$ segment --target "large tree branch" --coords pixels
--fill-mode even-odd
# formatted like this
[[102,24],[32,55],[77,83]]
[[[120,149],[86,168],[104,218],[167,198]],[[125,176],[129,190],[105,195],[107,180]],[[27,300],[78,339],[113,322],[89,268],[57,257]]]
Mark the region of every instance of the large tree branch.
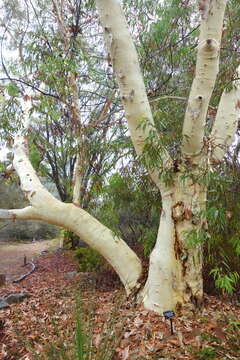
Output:
[[[132,139],[137,154],[141,155],[143,151],[146,139],[152,131],[154,127],[154,121],[147,95],[143,78],[140,68],[137,52],[134,44],[124,15],[118,0],[97,0],[97,6],[103,28],[104,28],[105,38],[112,64],[117,80],[121,92],[122,100]],[[156,171],[150,174],[155,183],[160,187],[158,172]],[[141,126],[141,122],[145,122],[146,127]]]
[[[233,140],[233,137],[237,129],[238,122],[240,114],[240,80],[236,80],[233,85],[232,89],[229,91],[225,90],[222,95],[220,101],[218,109],[213,127],[211,134],[212,156],[215,161],[221,161],[228,148],[231,144]],[[237,72],[240,73],[240,67]]]
[[20,209],[9,209],[11,210],[5,209],[0,209],[0,220],[14,220],[12,221],[19,220],[25,220],[34,219],[35,216],[37,216],[37,214],[35,210],[32,206],[30,206]]
[[141,272],[141,262],[137,256],[122,239],[115,236],[111,231],[92,216],[82,209],[72,204],[63,203],[55,198],[52,194],[47,191],[41,183],[37,175],[28,158],[27,131],[30,125],[29,117],[30,97],[28,96],[23,104],[24,109],[23,128],[16,137],[13,149],[14,155],[13,165],[20,178],[21,184],[21,188],[31,205],[23,209],[8,210],[0,209],[0,219],[28,219],[41,220],[54,225],[61,226],[75,233],[92,248],[96,250],[110,263],[117,273],[125,287],[126,291],[130,292],[136,285]]
[[44,188],[39,179],[28,158],[28,152],[27,137],[19,133],[16,137],[14,147],[14,158],[13,165],[20,179],[21,183],[21,188],[24,193],[26,197],[32,205],[33,207],[40,208],[45,208],[46,204],[46,201],[51,201],[51,199],[57,200]]
[[[21,187],[33,208],[31,213],[31,206],[29,209],[29,215],[28,219],[35,219],[44,221],[55,225],[64,227],[74,232],[91,247],[96,250],[113,266],[123,283],[128,293],[136,284],[141,272],[141,263],[136,255],[123,240],[115,236],[111,231],[92,216],[82,209],[72,204],[63,203],[50,194],[43,186],[39,180],[28,158],[26,150],[26,140],[19,135],[14,148],[15,153],[14,164],[16,170],[21,179]],[[15,214],[15,211],[9,214]]]
[[196,69],[195,76],[190,93],[184,121],[183,132],[183,144],[182,149],[183,155],[187,157],[197,155],[199,154],[203,146],[204,129],[208,107],[218,72],[220,46],[222,31],[224,14],[227,0],[204,0],[204,8],[200,9],[202,12],[202,20],[200,30],[200,34],[197,57]]

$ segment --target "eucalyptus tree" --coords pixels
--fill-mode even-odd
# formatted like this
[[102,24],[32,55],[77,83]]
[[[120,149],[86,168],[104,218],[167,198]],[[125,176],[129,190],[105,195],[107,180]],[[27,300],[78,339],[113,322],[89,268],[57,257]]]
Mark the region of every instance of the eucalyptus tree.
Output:
[[[131,16],[130,8],[127,3],[125,12],[131,27],[135,25],[133,33],[139,56],[140,64],[152,110],[156,130],[160,134],[165,149],[170,153],[176,167],[181,157],[182,128],[184,117],[185,104],[195,71],[195,56],[198,42],[199,26],[197,4],[187,1],[175,1],[165,2],[162,6],[157,2],[147,2],[139,0],[133,4],[135,17]],[[237,145],[234,154],[232,149],[217,166],[212,167],[212,171],[207,174],[208,189],[205,216],[208,230],[199,233],[190,232],[187,241],[191,247],[199,238],[203,242],[204,260],[204,267],[203,272],[205,283],[205,290],[212,290],[215,284],[223,290],[232,293],[239,283],[239,256],[238,243],[239,235],[237,193],[233,194],[232,189],[237,189],[237,180],[238,174],[235,164]],[[216,114],[220,97],[224,88],[231,86],[239,60],[239,5],[237,1],[229,1],[227,5],[222,36],[219,69],[219,73],[212,93],[205,125],[205,137],[210,134]],[[150,245],[146,235],[144,243]]]
[[[206,197],[209,178],[216,164],[221,162],[227,148],[230,144],[237,127],[237,118],[239,114],[239,83],[233,76],[226,90],[221,93],[218,108],[212,116],[214,121],[212,128],[206,129],[208,110],[218,71],[220,48],[226,0],[207,0],[200,4],[200,15],[201,21],[194,78],[188,100],[186,111],[182,118],[182,130],[177,142],[177,151],[173,151],[161,129],[155,125],[135,46],[119,1],[115,0],[97,0],[96,2],[105,37],[107,48],[106,61],[108,65],[105,69],[109,77],[109,66],[113,69],[121,94],[121,99],[136,152],[146,166],[153,181],[161,193],[162,208],[159,229],[155,246],[150,256],[148,278],[142,289],[139,281],[142,269],[141,261],[122,239],[115,236],[109,229],[83,210],[79,201],[84,163],[83,129],[77,87],[77,72],[75,67],[68,70],[67,87],[64,102],[71,98],[69,111],[76,126],[73,131],[76,137],[77,153],[72,203],[64,203],[54,198],[42,185],[29,160],[26,137],[31,127],[31,112],[34,108],[34,98],[32,94],[24,96],[23,107],[23,115],[18,118],[22,127],[15,137],[13,149],[14,155],[13,165],[20,179],[22,188],[31,205],[23,209],[0,210],[0,219],[37,219],[65,227],[80,236],[87,244],[101,253],[113,267],[118,274],[128,293],[133,291],[148,309],[161,313],[166,310],[175,309],[179,312],[199,306],[202,300],[202,240],[207,236],[206,207]],[[63,59],[67,58],[72,35],[73,28],[66,25],[64,8],[71,2],[59,2],[52,0],[53,10],[55,14],[54,26],[58,29]],[[55,84],[58,80],[58,76],[50,80]],[[158,78],[151,82],[158,87]],[[95,51],[100,46],[96,42]],[[170,67],[166,64],[166,73]],[[68,61],[63,67],[68,66]],[[157,6],[163,6],[156,2]],[[193,15],[192,21],[196,21]]]
[[[220,47],[226,1],[206,1],[200,4],[201,22],[196,64],[195,75],[190,92],[186,111],[183,122],[182,139],[179,157],[175,160],[165,146],[160,136],[157,134],[138,61],[136,50],[119,4],[115,1],[98,0],[97,4],[105,35],[105,39],[122,96],[122,100],[131,133],[132,140],[137,153],[144,158],[145,163],[153,180],[161,192],[162,198],[162,209],[159,230],[156,244],[151,254],[148,278],[141,295],[145,306],[150,309],[160,312],[170,307],[180,310],[184,306],[196,306],[201,304],[203,292],[202,287],[202,249],[201,240],[205,236],[207,228],[206,220],[203,214],[206,207],[207,181],[214,163],[221,161],[226,151],[226,147],[230,145],[237,128],[237,121],[239,114],[239,85],[237,80],[226,90],[222,93],[212,130],[209,136],[205,137],[205,124],[210,100],[218,72]],[[198,235],[198,243],[188,247],[187,240],[193,235]],[[118,14],[117,21],[110,14]]]

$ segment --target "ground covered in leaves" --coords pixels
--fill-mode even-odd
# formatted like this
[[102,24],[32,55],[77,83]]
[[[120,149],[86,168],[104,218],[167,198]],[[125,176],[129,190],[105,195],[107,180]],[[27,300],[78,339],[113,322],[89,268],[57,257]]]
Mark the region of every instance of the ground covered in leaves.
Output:
[[79,335],[76,341],[76,328],[85,334],[81,339],[88,340],[87,346],[92,349],[92,355],[85,359],[104,360],[187,359],[207,360],[212,359],[240,359],[240,305],[237,298],[234,303],[214,297],[206,296],[201,312],[184,317],[178,317],[174,319],[174,334],[171,335],[170,324],[160,316],[145,310],[139,305],[134,306],[124,298],[123,292],[111,271],[107,270],[95,276],[89,273],[83,273],[75,274],[77,266],[71,255],[62,251],[57,251],[39,257],[37,261],[37,270],[21,282],[17,284],[8,284],[0,289],[0,296],[6,296],[13,293],[27,293],[32,295],[21,303],[12,305],[8,308],[0,310],[0,360],[62,359],[76,360],[76,342],[79,343]]

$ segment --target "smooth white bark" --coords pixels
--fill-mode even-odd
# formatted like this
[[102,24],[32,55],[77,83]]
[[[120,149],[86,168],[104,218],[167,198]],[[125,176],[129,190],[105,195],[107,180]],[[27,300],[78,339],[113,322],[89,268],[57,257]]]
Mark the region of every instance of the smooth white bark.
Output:
[[117,78],[122,98],[122,102],[126,112],[126,116],[129,122],[129,126],[137,153],[140,154],[143,148],[146,134],[140,127],[139,129],[140,122],[147,119],[152,125],[154,124],[151,109],[149,104],[143,79],[140,68],[136,49],[129,31],[127,23],[119,2],[114,0],[97,0],[97,5],[101,21],[102,22],[105,34],[105,38],[114,71]]
[[206,0],[206,9],[201,23],[196,66],[194,82],[193,81],[190,93],[184,121],[183,132],[183,139],[182,152],[185,157],[191,157],[200,153],[203,147],[204,130],[209,103],[215,83],[218,72],[220,47],[222,32],[224,14],[227,0]]
[[[150,258],[148,279],[140,296],[146,308],[153,310],[159,313],[171,309],[191,308],[200,304],[203,295],[202,284],[202,254],[200,245],[196,245],[194,249],[188,249],[185,243],[186,232],[201,229],[204,224],[198,219],[196,214],[205,207],[206,195],[206,189],[196,182],[189,182],[190,177],[183,183],[181,177],[192,171],[190,166],[194,165],[195,179],[198,177],[196,165],[206,165],[206,153],[204,147],[204,129],[210,100],[218,71],[220,45],[226,0],[205,0],[205,9],[201,9],[202,16],[195,77],[192,86],[184,119],[182,152],[183,160],[179,174],[173,174],[173,186],[169,188],[159,179],[158,174],[159,169],[150,174],[152,178],[161,191],[162,197],[162,211],[157,241]],[[147,97],[135,47],[119,2],[115,0],[97,0],[97,6],[105,34],[105,38],[112,64],[122,96],[122,101],[129,126],[133,143],[137,154],[142,154],[146,140],[154,125]],[[173,166],[170,157],[164,152],[164,168]],[[149,125],[144,130],[139,127],[140,121],[147,119]],[[179,217],[176,212],[180,212]]]
[[[233,83],[233,88],[229,91],[225,90],[222,95],[219,104],[217,113],[211,134],[210,139],[210,155],[213,160],[218,162],[221,161],[224,155],[233,141],[233,137],[237,129],[238,121],[240,118],[240,80],[238,80]],[[240,67],[237,72],[238,79],[240,75]]]
[[36,215],[33,207],[31,206],[26,207],[21,209],[0,209],[0,219],[5,220],[13,220],[13,221],[21,219],[22,220],[28,220],[32,219]]
[[172,205],[173,207],[172,191],[170,190],[162,199],[162,209],[158,234],[155,246],[150,256],[149,271],[148,279],[142,292],[140,298],[143,302],[145,308],[149,309],[161,314],[165,311],[174,309],[178,301],[177,290],[179,284],[178,265],[174,249],[174,238],[175,234],[174,223],[172,217]]
[[114,269],[120,278],[128,294],[135,287],[141,274],[141,263],[136,255],[123,240],[115,236],[108,228],[103,225],[96,219],[82,209],[72,204],[63,203],[56,199],[46,192],[39,189],[36,193],[36,198],[41,198],[41,204],[35,199],[35,206],[30,206],[24,209],[16,209],[8,210],[0,209],[0,219],[3,220],[9,219],[14,221],[17,220],[40,220],[52,224],[66,228],[75,233],[92,248],[98,251],[109,263]]
[[[133,41],[124,15],[119,2],[115,0],[97,0],[96,2],[100,18],[105,34],[105,40],[111,59],[113,67],[121,93],[122,102],[128,122],[132,140],[137,154],[141,155],[143,151],[146,139],[154,128],[154,121],[147,95],[145,86],[139,63],[136,49]],[[157,168],[156,171],[150,172],[150,175],[158,187],[160,187],[159,172]],[[163,152],[161,161],[170,163],[170,159],[166,152]],[[145,123],[145,128],[140,124]]]

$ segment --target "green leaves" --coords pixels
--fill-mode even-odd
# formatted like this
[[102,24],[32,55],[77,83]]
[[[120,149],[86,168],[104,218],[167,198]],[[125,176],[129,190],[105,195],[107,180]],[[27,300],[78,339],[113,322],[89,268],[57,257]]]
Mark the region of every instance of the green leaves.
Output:
[[165,147],[164,138],[159,135],[154,125],[150,121],[149,119],[142,119],[138,128],[142,130],[143,132],[147,132],[147,135],[145,139],[142,153],[139,157],[139,159],[143,164],[149,171],[153,171],[157,169],[161,172],[162,171],[163,155],[165,151]]
[[15,97],[19,95],[20,91],[19,87],[14,83],[12,81],[10,84],[6,86],[6,89],[9,96],[11,96]]
[[159,221],[161,202],[160,193],[154,186],[146,174],[142,173],[143,169],[135,162],[132,169],[129,167],[126,174],[123,170],[116,173],[111,176],[108,183],[103,189],[100,207],[96,209],[96,214],[97,218],[112,230],[116,236],[119,236],[129,243],[137,245],[137,243],[142,243],[144,255],[148,256],[152,249],[156,240]]
[[233,246],[237,255],[240,256],[240,233],[238,233],[240,232],[236,233],[231,237],[230,242]]
[[79,271],[82,272],[86,272],[97,271],[103,263],[103,259],[102,258],[98,252],[90,248],[79,248],[75,250],[74,255],[77,260],[78,260],[79,264]]
[[183,232],[183,234],[185,237],[185,243],[187,248],[192,249],[196,247],[197,245],[202,244],[207,241],[210,237],[209,233],[206,230],[202,229],[193,229],[193,230],[185,232]]
[[227,224],[227,218],[225,213],[225,209],[221,208],[218,208],[214,206],[210,207],[207,207],[206,211],[202,211],[200,215],[202,218],[206,218],[210,227],[214,227],[215,231],[215,232],[219,232],[224,231]]
[[210,271],[210,274],[212,274],[215,280],[216,286],[220,289],[227,292],[228,294],[232,294],[234,292],[236,284],[237,284],[240,278],[240,277],[239,273],[235,271],[233,272],[229,271],[226,275],[226,272],[225,274],[222,267],[218,268],[215,268]]
[[31,163],[35,169],[38,168],[42,159],[42,158],[37,148],[34,144],[31,144],[30,147],[29,156]]

